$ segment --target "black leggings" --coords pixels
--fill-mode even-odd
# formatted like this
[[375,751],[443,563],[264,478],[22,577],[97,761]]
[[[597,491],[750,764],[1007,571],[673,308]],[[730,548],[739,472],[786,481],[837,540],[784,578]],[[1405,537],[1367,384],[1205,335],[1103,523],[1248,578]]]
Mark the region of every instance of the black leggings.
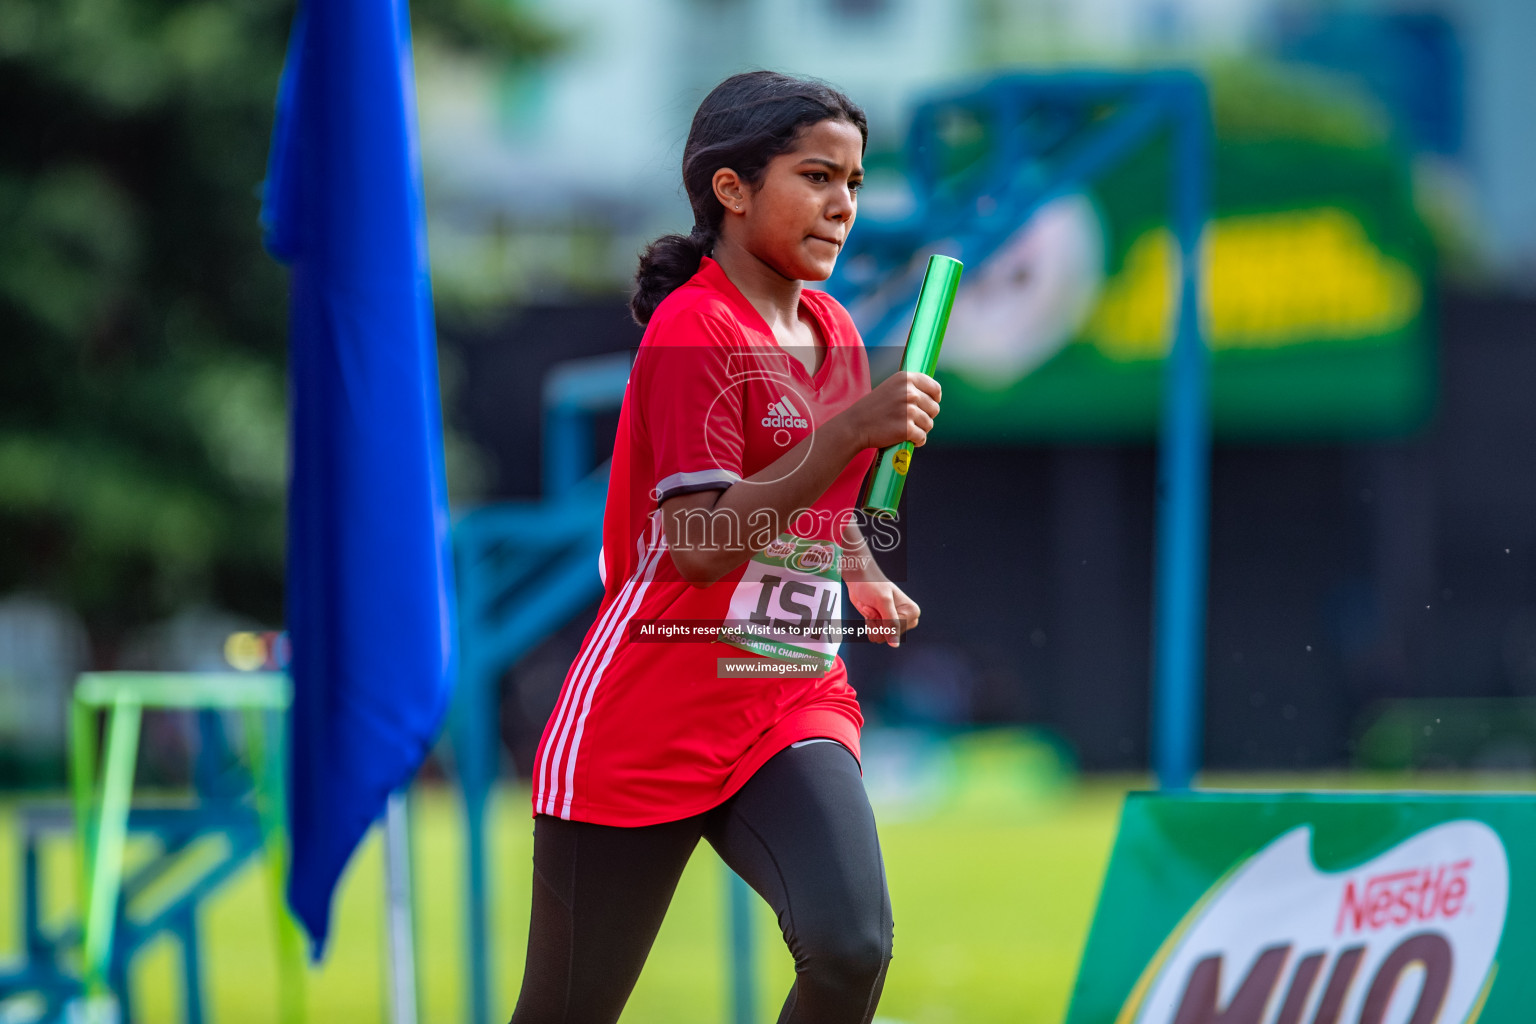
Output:
[[795,964],[796,978],[779,1016],[779,1024],[869,1024],[876,1009],[892,948],[893,921],[875,824],[855,758],[841,744],[826,740],[784,749],[764,764],[731,799],[703,814],[657,825],[629,828],[569,821],[545,815],[535,817],[533,900],[525,974],[511,1024],[611,1024],[617,1020],[638,977],[683,870],[701,835],[708,840],[724,861],[772,906]]

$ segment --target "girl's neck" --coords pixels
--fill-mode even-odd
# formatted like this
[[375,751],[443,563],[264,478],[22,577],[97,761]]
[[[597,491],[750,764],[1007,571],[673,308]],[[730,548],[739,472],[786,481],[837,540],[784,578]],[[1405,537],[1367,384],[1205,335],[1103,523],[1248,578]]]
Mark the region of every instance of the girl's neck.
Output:
[[716,243],[712,257],[733,284],[760,314],[771,329],[789,328],[798,323],[802,281],[787,278],[765,262],[728,238],[721,238]]

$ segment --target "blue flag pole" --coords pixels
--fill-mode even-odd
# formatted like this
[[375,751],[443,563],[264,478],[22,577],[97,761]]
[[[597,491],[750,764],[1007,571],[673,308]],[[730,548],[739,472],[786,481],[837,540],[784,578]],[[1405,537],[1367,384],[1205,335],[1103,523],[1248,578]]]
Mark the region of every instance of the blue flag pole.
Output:
[[262,216],[268,250],[291,268],[290,347],[291,466],[288,502],[287,623],[292,643],[290,810],[292,857],[287,897],[319,957],[325,948],[334,888],[347,861],[394,791],[410,783],[444,720],[454,674],[454,601],[433,315],[426,246],[407,3],[403,0],[300,0],[281,84]]

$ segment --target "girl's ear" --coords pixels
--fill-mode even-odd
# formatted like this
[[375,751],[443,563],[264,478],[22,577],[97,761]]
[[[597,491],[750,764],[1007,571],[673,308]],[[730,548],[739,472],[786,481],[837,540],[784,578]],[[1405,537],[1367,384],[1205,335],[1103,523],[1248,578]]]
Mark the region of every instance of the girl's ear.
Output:
[[713,190],[716,197],[728,213],[743,213],[748,197],[748,192],[738,174],[730,168],[720,168],[714,174],[712,181]]

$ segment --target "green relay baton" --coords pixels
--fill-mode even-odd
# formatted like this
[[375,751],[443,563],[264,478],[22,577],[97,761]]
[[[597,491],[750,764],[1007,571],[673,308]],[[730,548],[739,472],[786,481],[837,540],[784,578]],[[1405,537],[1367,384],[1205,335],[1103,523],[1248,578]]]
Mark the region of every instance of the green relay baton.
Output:
[[[934,254],[930,257],[902,358],[900,370],[931,375],[935,372],[944,335],[955,298],[963,266],[961,262],[947,256]],[[883,518],[895,518],[915,444],[905,441],[897,445],[881,449],[865,479],[859,505],[866,513]]]

